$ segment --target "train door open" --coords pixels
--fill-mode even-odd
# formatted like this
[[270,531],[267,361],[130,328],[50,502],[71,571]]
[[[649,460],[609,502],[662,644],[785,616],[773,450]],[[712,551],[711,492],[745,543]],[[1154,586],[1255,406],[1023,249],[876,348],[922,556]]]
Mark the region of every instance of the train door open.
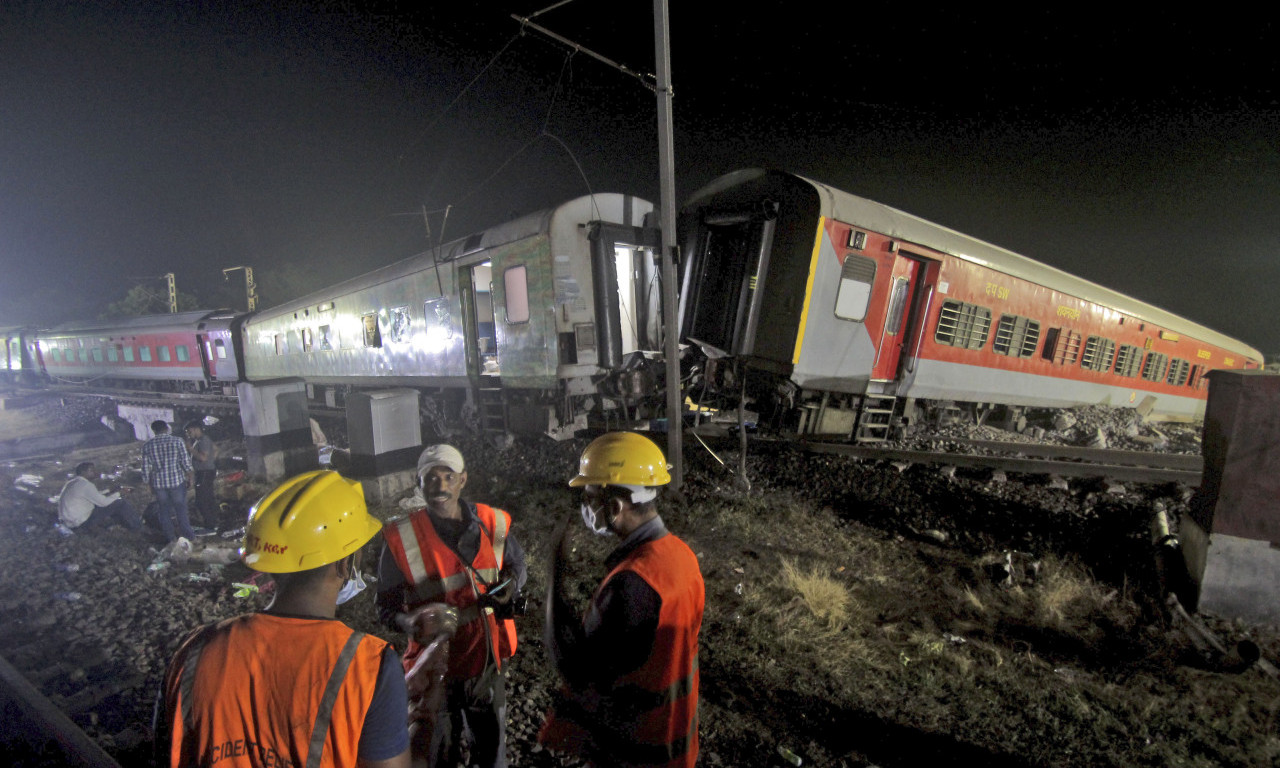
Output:
[[[917,293],[925,271],[925,265],[917,258],[901,252],[880,255],[880,271],[887,276],[887,281],[879,292],[885,304],[879,329],[869,328],[876,340],[876,356],[872,366],[871,377],[873,381],[891,381],[897,379],[905,352],[910,353],[909,345],[914,339],[913,329],[915,324],[910,322]],[[881,313],[868,314],[874,316]]]
[[497,376],[501,373],[496,336],[492,287],[492,269],[490,261],[460,268],[461,300],[465,327],[465,337],[471,341],[466,348],[466,363],[469,376]]

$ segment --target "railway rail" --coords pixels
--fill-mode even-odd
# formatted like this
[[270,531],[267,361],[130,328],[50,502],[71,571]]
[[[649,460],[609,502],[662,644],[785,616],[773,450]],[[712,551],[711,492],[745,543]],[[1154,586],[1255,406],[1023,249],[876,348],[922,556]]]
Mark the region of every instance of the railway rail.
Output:
[[802,450],[893,462],[990,469],[1003,472],[1064,477],[1092,477],[1124,482],[1158,483],[1170,482],[1191,486],[1199,485],[1202,476],[1203,460],[1197,455],[1104,449],[1046,444],[945,438],[945,442],[969,447],[981,452],[971,453],[937,450],[909,450],[808,440],[797,441],[796,446]]

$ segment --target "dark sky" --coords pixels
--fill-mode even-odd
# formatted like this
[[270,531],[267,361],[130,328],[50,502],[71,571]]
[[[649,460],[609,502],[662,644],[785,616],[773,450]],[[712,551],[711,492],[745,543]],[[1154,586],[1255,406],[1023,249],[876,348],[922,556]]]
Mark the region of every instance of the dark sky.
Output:
[[[420,251],[429,244],[421,213],[448,239],[591,190],[658,196],[655,96],[637,81],[532,33],[522,35],[509,13],[531,14],[554,1],[425,3],[411,11],[396,3],[64,3],[8,1],[0,12],[0,324],[91,318],[137,283],[174,271],[180,288],[216,305],[237,301],[239,285],[222,280],[222,268],[253,265],[263,293],[328,284]],[[1272,294],[1280,285],[1280,83],[1275,24],[1263,14],[1217,19],[1203,8],[1180,16],[1170,7],[1140,15],[1058,11],[980,11],[785,2],[760,3],[672,2],[671,25],[678,200],[720,173],[751,165],[790,169],[993,242],[1189,317],[1271,353],[1280,353]],[[638,72],[654,72],[652,5],[644,0],[576,0],[537,17],[538,22]]]

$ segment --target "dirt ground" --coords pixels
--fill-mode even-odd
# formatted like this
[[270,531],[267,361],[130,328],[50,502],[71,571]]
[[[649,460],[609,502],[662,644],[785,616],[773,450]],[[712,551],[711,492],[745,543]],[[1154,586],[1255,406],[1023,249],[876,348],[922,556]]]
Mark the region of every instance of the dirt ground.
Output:
[[[1260,665],[1241,669],[1199,650],[1182,624],[1165,613],[1148,524],[1157,504],[1175,515],[1185,507],[1190,490],[1173,486],[1120,488],[1081,480],[1061,489],[1037,478],[998,480],[986,473],[897,466],[753,446],[748,463],[749,491],[731,474],[738,461],[732,447],[688,444],[685,493],[660,499],[665,521],[698,554],[707,587],[707,608],[700,641],[702,766],[904,766],[964,763],[998,766],[1271,766],[1280,761],[1280,683]],[[224,557],[236,540],[216,534],[202,539],[195,558],[179,563],[161,557],[154,540],[118,529],[91,536],[59,533],[53,498],[77,461],[93,458],[110,483],[138,485],[139,443],[0,462],[0,574],[0,653],[123,765],[146,765],[152,703],[165,665],[179,638],[191,627],[265,605],[270,596],[247,585],[253,574]],[[540,641],[551,531],[566,514],[577,518],[577,500],[565,486],[585,441],[518,440],[504,447],[459,435],[451,438],[467,455],[470,478],[466,496],[508,509],[530,564],[530,612],[520,620],[520,646],[508,679],[512,766],[576,765],[534,743],[556,679]],[[0,413],[0,440],[93,425],[96,413],[42,407]],[[1256,643],[1265,661],[1280,658],[1280,636],[1272,629],[1247,627],[1204,615],[1204,625],[1229,648],[1243,639]],[[583,531],[576,540],[575,579],[584,600],[599,578],[608,543]],[[219,484],[226,511],[219,533],[232,533],[263,487],[242,481]],[[402,644],[375,623],[372,593],[339,608],[341,619]],[[244,450],[232,426],[211,426],[230,476]],[[386,520],[402,511],[391,505],[375,512]],[[145,507],[146,491],[135,491],[135,504]]]

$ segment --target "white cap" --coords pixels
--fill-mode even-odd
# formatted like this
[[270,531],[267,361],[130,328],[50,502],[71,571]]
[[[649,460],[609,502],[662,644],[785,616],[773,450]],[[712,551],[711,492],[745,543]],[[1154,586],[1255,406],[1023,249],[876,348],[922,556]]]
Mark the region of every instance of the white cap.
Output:
[[455,472],[460,473],[466,469],[462,453],[456,448],[447,444],[436,444],[426,448],[420,456],[417,465],[417,474],[420,479],[435,466],[444,466]]

